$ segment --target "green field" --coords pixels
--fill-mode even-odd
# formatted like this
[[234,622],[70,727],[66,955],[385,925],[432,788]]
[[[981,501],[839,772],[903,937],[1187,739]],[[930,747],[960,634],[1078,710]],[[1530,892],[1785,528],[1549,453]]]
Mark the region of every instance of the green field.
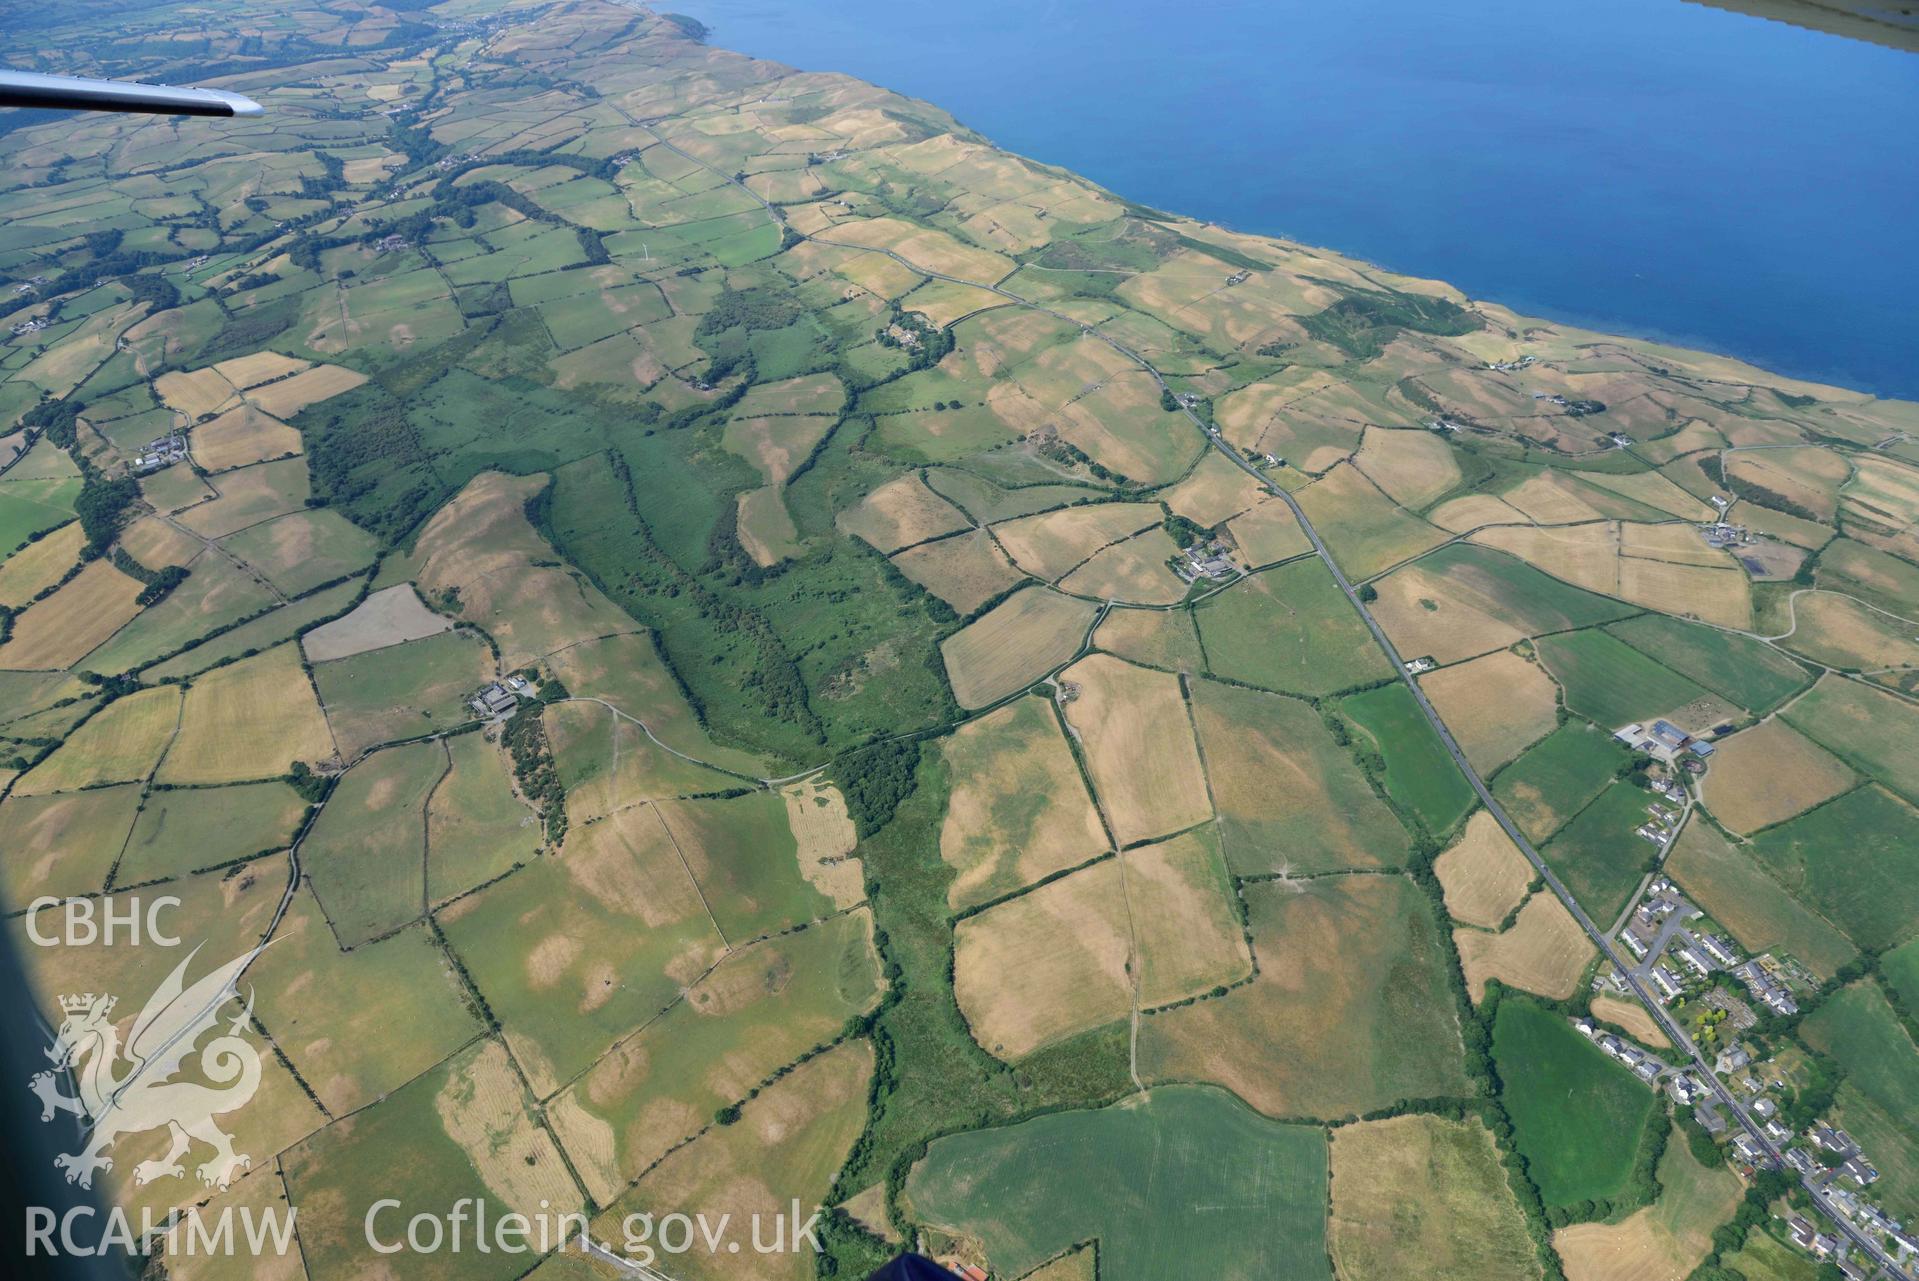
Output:
[[1666,715],[1707,694],[1702,687],[1654,661],[1645,654],[1602,630],[1587,630],[1566,635],[1543,637],[1537,642],[1541,659],[1563,688],[1566,708],[1590,719],[1609,732],[1632,722],[1642,722]]
[[1417,816],[1434,833],[1448,832],[1474,804],[1476,795],[1427,720],[1409,688],[1397,683],[1344,698],[1340,707],[1370,739],[1385,761],[1384,780],[1388,795]]
[[1915,939],[1881,957],[1881,971],[1886,981],[1901,997],[1909,1008],[1919,1008],[1919,939]]
[[1654,1113],[1654,1093],[1572,1028],[1566,1017],[1519,996],[1507,995],[1501,1000],[1494,1024],[1492,1048],[1502,1084],[1502,1101],[1514,1125],[1514,1143],[1526,1160],[1528,1171],[1548,1208],[1614,1197],[1625,1188],[1644,1129]]
[[[1322,1131],[1268,1121],[1220,1090],[1190,1086],[1162,1086],[1145,1099],[1095,1111],[1058,1113],[1004,1128],[953,1136],[936,1142],[908,1179],[907,1194],[920,1215],[979,1239],[997,1271],[1016,1277],[1089,1238],[1099,1239],[1100,1275],[1113,1281],[1157,1281],[1168,1277],[1208,1275],[1309,1281],[1332,1277],[1324,1246],[1328,1156]],[[1167,1224],[1205,1222],[1205,1232],[1168,1232]]]
[[465,701],[495,674],[494,660],[484,640],[470,630],[458,629],[314,666],[314,679],[339,746],[348,759],[379,744],[446,730],[475,718]]
[[449,772],[430,797],[426,819],[426,883],[429,902],[440,902],[506,872],[515,863],[534,857],[540,847],[542,831],[528,808],[514,793],[507,754],[482,733],[468,733],[445,741],[450,758]]
[[1608,625],[1605,630],[1685,677],[1755,715],[1764,715],[1811,681],[1811,674],[1770,646],[1743,635],[1657,614],[1649,614]]
[[1841,991],[1806,1018],[1804,1032],[1809,1043],[1834,1056],[1846,1076],[1839,1097],[1840,1119],[1883,1175],[1873,1187],[1873,1193],[1894,1216],[1908,1217],[1919,1207],[1919,1137],[1909,1123],[1919,1112],[1919,1050],[1879,990],[1864,982]]
[[1597,920],[1610,923],[1656,858],[1658,848],[1635,834],[1635,829],[1651,819],[1646,807],[1660,799],[1627,781],[1614,783],[1559,830],[1540,852],[1581,904]]
[[1828,978],[1858,953],[1841,930],[1796,899],[1765,871],[1748,846],[1736,846],[1709,823],[1696,818],[1687,825],[1666,864],[1667,872],[1749,952],[1782,951],[1799,959],[1815,973]]
[[1843,928],[1861,948],[1896,947],[1919,930],[1919,843],[1913,839],[1919,828],[1919,812],[1876,784],[1855,790],[1756,836],[1751,843],[1763,865],[1787,888]]
[[776,794],[763,790],[745,796],[722,800],[679,800],[660,803],[658,808],[707,905],[729,942],[738,944],[825,916],[834,910],[833,903],[801,875],[796,841],[787,818],[785,802]]
[[1416,562],[1420,569],[1458,582],[1476,605],[1532,636],[1600,625],[1635,612],[1633,607],[1561,582],[1508,554],[1472,544],[1456,542],[1438,549]]
[[1919,802],[1919,753],[1912,750],[1913,743],[1919,740],[1919,709],[1910,702],[1857,681],[1829,676],[1782,714],[1787,721],[1857,769],[1910,799]]
[[1311,559],[1276,568],[1232,587],[1194,610],[1210,671],[1225,678],[1284,692],[1318,696],[1390,676],[1389,664],[1322,564]]
[[346,947],[380,936],[421,915],[425,897],[424,804],[447,770],[447,750],[437,741],[387,749],[366,758],[343,777],[303,845],[303,867],[342,942]]
[[362,585],[357,581],[342,584],[275,608],[216,637],[207,640],[145,670],[142,677],[152,680],[194,675],[222,661],[269,648],[289,638],[302,629],[349,607]]
[[148,798],[123,851],[115,879],[118,885],[131,885],[211,867],[267,851],[286,848],[305,811],[305,802],[282,782],[262,782],[224,787],[158,790]]
[[1625,748],[1605,732],[1574,720],[1553,732],[1497,774],[1491,787],[1498,800],[1530,838],[1537,841],[1547,838],[1603,790],[1631,758]]

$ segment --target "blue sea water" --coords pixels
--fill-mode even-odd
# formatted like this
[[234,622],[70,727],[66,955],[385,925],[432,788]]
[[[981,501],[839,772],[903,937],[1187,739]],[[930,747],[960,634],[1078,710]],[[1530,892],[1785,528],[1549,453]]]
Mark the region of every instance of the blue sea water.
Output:
[[1678,0],[1187,0],[965,0],[933,5],[884,0],[656,0],[709,24],[712,43],[810,70],[842,71],[934,103],[1006,148],[1071,169],[1147,205],[1342,250],[1403,272],[1439,278],[1525,313],[1722,351],[1794,375],[1919,400],[1919,56]]

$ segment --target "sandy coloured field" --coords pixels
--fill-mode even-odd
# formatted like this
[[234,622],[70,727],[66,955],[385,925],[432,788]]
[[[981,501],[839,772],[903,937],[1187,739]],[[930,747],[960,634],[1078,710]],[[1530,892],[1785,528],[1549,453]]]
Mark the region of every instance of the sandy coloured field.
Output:
[[30,606],[15,618],[10,639],[0,647],[0,670],[43,670],[68,668],[110,637],[141,611],[136,599],[145,586],[119,570],[104,558],[93,562],[49,596]]
[[1647,1010],[1637,1002],[1625,1000],[1609,995],[1599,995],[1592,999],[1590,1007],[1593,1018],[1617,1027],[1645,1046],[1654,1049],[1669,1048],[1670,1041]]
[[1204,776],[1178,676],[1133,666],[1109,655],[1093,654],[1062,673],[1060,679],[1078,686],[1078,696],[1064,706],[1067,719],[1077,734],[1101,805],[1121,846],[1187,828],[1212,816]]
[[1383,491],[1400,505],[1417,510],[1440,497],[1460,483],[1461,475],[1451,447],[1440,433],[1427,430],[1407,431],[1367,427],[1354,463]]
[[1310,550],[1310,542],[1290,508],[1281,500],[1269,499],[1229,521],[1226,530],[1240,550],[1243,564],[1255,568],[1300,555]]
[[1441,668],[1420,676],[1420,684],[1471,763],[1483,774],[1489,775],[1557,726],[1558,686],[1541,665],[1508,650],[1501,650],[1458,665]]
[[1454,930],[1454,940],[1473,1001],[1483,998],[1487,980],[1496,978],[1506,984],[1555,999],[1566,999],[1574,993],[1586,966],[1598,952],[1573,917],[1549,890],[1541,890],[1526,902],[1512,928],[1501,935],[1466,929]]
[[341,366],[319,365],[286,379],[249,392],[246,399],[277,419],[287,419],[313,403],[335,396],[359,386],[366,381],[365,375]]
[[994,535],[1017,566],[1047,581],[1055,581],[1105,547],[1159,523],[1163,517],[1157,505],[1140,503],[1100,503],[1060,509],[1003,522],[991,528]]
[[1705,805],[1730,831],[1745,834],[1779,823],[1849,789],[1858,781],[1855,773],[1841,760],[1776,717],[1719,741],[1700,792]]
[[218,472],[292,454],[303,453],[303,439],[298,431],[253,405],[240,405],[193,429],[190,434],[190,447],[195,461],[208,472]]
[[1460,838],[1434,861],[1433,869],[1442,886],[1447,910],[1456,921],[1495,930],[1526,898],[1536,871],[1488,811],[1482,809],[1473,814]]
[[209,368],[190,372],[174,370],[160,375],[154,382],[154,389],[167,406],[185,415],[189,422],[221,409],[237,397],[236,388],[214,369]]
[[1523,523],[1528,519],[1523,514],[1501,499],[1490,495],[1475,493],[1449,500],[1441,504],[1428,514],[1428,519],[1440,527],[1454,533],[1465,533],[1489,525]]
[[1104,549],[1059,582],[1061,591],[1117,602],[1153,605],[1171,605],[1185,599],[1188,587],[1166,564],[1179,552],[1170,536],[1162,528],[1154,528]]
[[1525,637],[1522,629],[1454,596],[1446,577],[1413,565],[1393,573],[1374,583],[1378,596],[1369,609],[1403,656],[1429,656],[1443,664],[1505,648]]
[[1260,483],[1216,450],[1209,450],[1189,475],[1160,496],[1174,512],[1206,528],[1210,528],[1265,501],[1266,495]]
[[957,508],[924,486],[917,474],[909,474],[886,483],[866,495],[859,504],[841,513],[836,522],[844,532],[857,536],[885,554],[969,527],[970,522]]
[[310,764],[334,756],[334,742],[309,679],[301,668],[297,646],[286,643],[262,654],[199,676],[187,692],[179,732],[156,777],[162,783],[214,783],[271,777],[285,773],[296,759]]
[[309,661],[317,663],[334,660],[430,636],[449,629],[452,621],[430,610],[419,597],[411,583],[403,583],[372,593],[349,614],[306,633],[301,642]]
[[274,379],[298,373],[308,368],[310,362],[274,351],[262,351],[220,362],[211,367],[237,388],[246,389]]
[[7,559],[0,567],[0,605],[17,611],[41,591],[56,584],[75,563],[86,538],[80,521],[75,520],[35,542],[30,543]]
[[942,653],[955,697],[963,708],[980,709],[1036,681],[1078,651],[1099,607],[1037,586],[1019,591],[942,643]]

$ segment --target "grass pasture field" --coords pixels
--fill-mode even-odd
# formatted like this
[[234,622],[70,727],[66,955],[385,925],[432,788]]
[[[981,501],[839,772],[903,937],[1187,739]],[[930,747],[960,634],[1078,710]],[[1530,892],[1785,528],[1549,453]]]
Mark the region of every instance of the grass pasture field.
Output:
[[1312,706],[1295,699],[1203,680],[1193,685],[1193,711],[1227,860],[1238,875],[1299,874],[1398,865],[1409,848],[1406,833],[1389,808],[1381,802],[1350,755],[1339,746]]
[[1453,937],[1470,993],[1475,1002],[1482,1000],[1489,980],[1496,979],[1507,985],[1559,1000],[1572,996],[1597,951],[1571,914],[1549,890],[1541,889],[1528,898],[1509,929],[1499,933],[1468,929],[1454,930]]
[[1730,1218],[1744,1189],[1737,1175],[1723,1165],[1703,1166],[1694,1159],[1686,1142],[1669,1140],[1657,1172],[1660,1189],[1658,1199],[1616,1223],[1581,1223],[1557,1230],[1552,1241],[1564,1264],[1568,1281],[1684,1281],[1712,1249],[1712,1231]]
[[645,724],[650,733],[671,749],[727,769],[756,776],[766,771],[766,763],[756,755],[715,743],[689,702],[674,673],[662,659],[652,634],[635,631],[589,639],[551,653],[547,662],[575,697],[600,699]]
[[954,909],[994,899],[1093,857],[1110,844],[1049,700],[1030,696],[959,728],[941,747],[952,784],[939,839],[941,857],[956,870],[947,898]]
[[1419,891],[1403,877],[1348,874],[1299,882],[1265,881],[1244,885],[1259,970],[1254,980],[1223,995],[1152,1014],[1140,1028],[1139,1069],[1145,1079],[1160,1081],[1209,1081],[1225,1086],[1262,1112],[1275,1116],[1336,1118],[1361,1113],[1404,1099],[1451,1095],[1465,1090],[1457,1011],[1446,987],[1444,941]]
[[63,898],[101,892],[132,828],[141,793],[139,785],[128,784],[38,797],[11,797],[0,803],[0,845],[8,854],[0,863],[0,900],[11,910],[23,909],[32,899],[45,894]]
[[282,775],[294,761],[319,762],[335,755],[334,741],[311,685],[302,670],[297,645],[283,643],[263,653],[201,675],[188,687],[179,730],[155,779],[162,783],[201,784],[251,780]]
[[1451,830],[1475,803],[1475,794],[1424,715],[1410,690],[1397,683],[1346,697],[1340,704],[1341,709],[1358,727],[1384,759],[1384,785],[1390,797],[1418,817],[1429,830],[1441,833]]
[[1832,1055],[1846,1075],[1838,1098],[1838,1123],[1852,1134],[1884,1176],[1871,1190],[1892,1215],[1908,1217],[1919,1207],[1919,1144],[1908,1122],[1919,1108],[1919,1049],[1881,992],[1869,983],[1856,983],[1837,994],[1806,1018],[1805,1035],[1810,1043]]
[[448,751],[437,741],[387,749],[366,757],[344,775],[302,846],[303,869],[343,946],[349,947],[378,938],[419,917],[426,907],[426,801],[448,770]]
[[768,1077],[839,1034],[848,1020],[870,1009],[880,994],[877,958],[871,945],[871,917],[858,911],[732,953],[659,1018],[613,1048],[557,1100],[552,1110],[557,1131],[574,1157],[589,1191],[602,1205],[611,1203],[631,1180],[681,1142],[707,1126],[717,1108],[741,1103]]
[[221,546],[259,571],[281,591],[294,596],[370,566],[379,547],[376,539],[332,510],[318,509],[295,512],[249,528],[224,540]]
[[786,798],[764,789],[732,798],[661,801],[653,809],[695,882],[704,905],[730,944],[736,945],[827,916],[837,905],[803,870]]
[[1185,599],[1189,587],[1167,565],[1179,550],[1165,530],[1154,527],[1124,541],[1105,548],[1060,581],[1062,591],[1103,600],[1152,605],[1174,605]]
[[1065,717],[1079,741],[1102,813],[1121,846],[1183,829],[1211,817],[1205,779],[1179,677],[1135,666],[1096,652],[1061,673],[1060,680],[1078,687],[1078,696],[1064,705]]
[[138,668],[208,633],[272,606],[274,597],[254,575],[217,552],[194,559],[192,574],[157,604],[143,611],[80,662],[80,668],[104,675],[117,675]]
[[1020,590],[940,644],[952,690],[961,707],[970,710],[985,707],[1025,687],[1072,657],[1080,648],[1099,608],[1095,605],[1037,586]]
[[1108,613],[1095,633],[1094,642],[1101,649],[1134,663],[1194,675],[1204,670],[1205,664],[1191,610],[1114,609]]
[[1625,1187],[1644,1128],[1653,1121],[1655,1094],[1578,1033],[1561,1014],[1518,996],[1502,998],[1494,1023],[1492,1048],[1504,1085],[1502,1100],[1514,1126],[1514,1140],[1548,1208],[1614,1197]]
[[1709,824],[1696,822],[1687,824],[1666,863],[1668,873],[1749,952],[1781,951],[1797,958],[1815,974],[1828,978],[1858,953],[1842,930],[1791,894],[1764,868],[1764,861],[1748,849],[1729,841]]
[[1497,651],[1466,662],[1430,671],[1420,677],[1420,685],[1469,761],[1483,775],[1490,775],[1557,727],[1558,687],[1542,666],[1510,651]]
[[1390,666],[1324,566],[1316,561],[1302,561],[1275,568],[1236,584],[1195,609],[1195,618],[1211,670],[1222,677],[1282,692],[1318,696],[1390,676]]
[[[1436,546],[1447,538],[1444,532],[1402,509],[1356,466],[1342,463],[1295,495],[1307,516],[1328,544],[1344,571],[1354,579],[1371,577]],[[1395,480],[1416,489],[1409,475],[1395,475]]]
[[1877,784],[1861,787],[1756,836],[1751,844],[1761,863],[1789,891],[1838,925],[1862,948],[1884,948],[1898,945],[1919,930],[1919,898],[1910,889],[1919,879],[1919,846],[1911,837],[1919,828],[1919,812]]
[[1707,805],[1716,818],[1734,833],[1746,834],[1781,822],[1852,788],[1860,780],[1846,764],[1778,718],[1772,718],[1718,742],[1702,790]]
[[1587,717],[1608,732],[1633,722],[1648,722],[1710,695],[1701,687],[1602,630],[1595,629],[1541,638],[1537,643],[1542,663],[1564,689],[1567,709]]
[[1579,902],[1596,920],[1611,921],[1656,858],[1656,847],[1636,836],[1635,829],[1649,820],[1647,807],[1659,798],[1627,781],[1617,781],[1609,787],[1554,834],[1539,851]]
[[1919,710],[1910,702],[1854,681],[1828,675],[1782,713],[1788,722],[1864,774],[1903,794],[1908,800],[1919,800],[1919,754],[1911,751],[1911,744],[1919,739]]
[[1775,649],[1742,635],[1662,615],[1647,614],[1608,625],[1605,630],[1670,669],[1755,715],[1764,715],[1809,683],[1811,674]]
[[[527,1217],[536,1240],[542,1222],[551,1239],[561,1235],[560,1215],[581,1210],[584,1201],[549,1133],[529,1116],[522,1090],[500,1043],[489,1038],[429,1072],[355,1117],[351,1125],[330,1127],[286,1153],[281,1166],[290,1198],[300,1212],[302,1246],[310,1272],[319,1277],[361,1276],[384,1260],[377,1254],[365,1225],[388,1186],[380,1176],[396,1151],[407,1152],[407,1184],[421,1205],[450,1206],[463,1197],[480,1198]],[[516,1276],[526,1263],[520,1254],[449,1251],[411,1254],[410,1273],[423,1278],[504,1279]]]
[[648,738],[641,725],[592,700],[576,700],[549,705],[541,711],[551,750],[567,796],[567,811],[571,821],[589,821],[641,801],[724,792],[738,786],[738,780],[683,759],[664,750]]
[[1439,1281],[1483,1281],[1488,1278],[1522,1279],[1541,1275],[1536,1253],[1491,1133],[1476,1120],[1456,1121],[1423,1115],[1409,1115],[1341,1127],[1333,1133],[1331,1147],[1331,1209],[1328,1226],[1328,1250],[1341,1281],[1392,1281],[1414,1275]]
[[[642,806],[569,830],[562,856],[531,861],[526,867],[439,911],[436,917],[448,941],[496,1016],[537,1093],[545,1097],[600,1057],[610,1046],[669,1005],[724,954],[724,943],[668,833],[651,808]],[[502,937],[516,940],[511,948],[498,945]]]
[[909,474],[880,486],[837,518],[840,529],[862,539],[884,554],[967,528],[970,522],[955,506],[926,488],[917,474]]
[[1494,930],[1525,901],[1536,874],[1531,864],[1487,810],[1475,812],[1453,844],[1435,859],[1433,869],[1441,884],[1448,913],[1459,922]]
[[[875,1059],[866,1041],[845,1043],[804,1063],[744,1105],[736,1124],[707,1128],[698,1139],[671,1154],[594,1221],[594,1237],[620,1243],[622,1222],[635,1213],[705,1215],[715,1224],[728,1215],[735,1245],[754,1216],[769,1229],[777,1213],[791,1213],[791,1204],[819,1205],[861,1131]],[[741,1256],[711,1251],[698,1242],[687,1252],[671,1256],[675,1275],[690,1281],[727,1281],[742,1274]],[[752,1256],[753,1275],[772,1281],[806,1281],[817,1264],[809,1249],[790,1249],[783,1253]]]
[[142,669],[143,680],[163,680],[169,677],[191,677],[229,659],[238,658],[249,650],[260,651],[272,648],[296,635],[299,631],[346,608],[360,589],[360,581],[350,581],[265,611],[260,616],[184,650],[176,656]]
[[66,740],[15,785],[13,794],[25,796],[76,790],[108,784],[144,780],[151,774],[174,735],[182,702],[177,688],[142,689],[110,703],[71,734]]
[[1602,791],[1631,759],[1624,748],[1603,731],[1575,721],[1553,732],[1494,777],[1492,788],[1497,799],[1531,840],[1543,842]]
[[444,740],[450,759],[448,772],[433,791],[426,810],[426,892],[428,903],[439,903],[508,871],[514,864],[534,857],[541,845],[542,831],[535,817],[515,792],[505,751],[482,733],[469,733]]
[[[956,1135],[936,1141],[908,1178],[906,1192],[915,1210],[932,1223],[980,1242],[995,1269],[1017,1277],[1090,1238],[1099,1240],[1099,1275],[1112,1281],[1146,1281],[1180,1275],[1260,1276],[1295,1281],[1331,1281],[1325,1250],[1328,1145],[1322,1131],[1260,1118],[1225,1092],[1203,1086],[1167,1085],[1147,1096],[1098,1110],[1054,1113],[1006,1127]],[[1204,1234],[1168,1234],[1156,1225],[1189,1220],[1203,1212],[1209,1227]],[[1149,1181],[1130,1176],[1141,1167],[1156,1171]]]
[[455,630],[313,666],[314,680],[341,753],[350,760],[375,745],[444,730],[474,718],[465,700],[495,675],[493,658],[484,640],[469,630]]
[[130,885],[176,876],[287,847],[305,813],[306,803],[283,782],[274,781],[211,789],[172,789],[149,795],[129,836],[114,877],[117,884]]

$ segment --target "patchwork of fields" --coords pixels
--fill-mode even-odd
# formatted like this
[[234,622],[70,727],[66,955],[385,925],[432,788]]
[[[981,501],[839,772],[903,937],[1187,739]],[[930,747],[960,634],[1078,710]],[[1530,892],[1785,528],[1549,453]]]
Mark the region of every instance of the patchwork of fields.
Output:
[[[261,1064],[257,1092],[227,1128],[250,1162],[205,1185],[164,1172],[165,1130],[123,1136],[94,1188],[123,1207],[296,1206],[299,1248],[247,1276],[614,1276],[589,1255],[376,1256],[357,1226],[394,1177],[436,1207],[474,1196],[541,1222],[569,1213],[618,1249],[627,1217],[841,1206],[820,1232],[828,1260],[694,1250],[671,1261],[675,1277],[862,1275],[907,1240],[1008,1277],[1611,1278],[1689,1272],[1735,1214],[1738,1177],[1671,1125],[1686,1116],[1572,1028],[1586,1012],[1684,1063],[1552,887],[1608,930],[1659,872],[1796,994],[1803,1017],[1755,1024],[1743,1042],[1803,1109],[1847,1127],[1878,1163],[1880,1203],[1919,1215],[1912,1008],[1919,999],[1919,444],[1919,409],[1687,352],[1530,321],[1431,281],[1157,212],[995,147],[924,102],[708,48],[693,22],[596,0],[131,12],[87,0],[31,19],[35,48],[89,50],[74,70],[222,83],[269,103],[258,121],[28,120],[0,137],[0,623],[0,911],[20,944],[33,898],[173,895],[191,981],[258,946],[227,1020]],[[77,992],[117,994],[108,1027],[126,1039],[173,958],[102,940],[24,949],[40,1014],[57,1027]],[[1665,720],[1700,744],[1654,764],[1615,731]],[[150,1239],[169,1276],[220,1276]],[[1673,1010],[1720,1038],[1699,986]],[[1769,1259],[1777,1238],[1755,1230],[1725,1260]],[[1677,834],[1635,834],[1667,802]]]

